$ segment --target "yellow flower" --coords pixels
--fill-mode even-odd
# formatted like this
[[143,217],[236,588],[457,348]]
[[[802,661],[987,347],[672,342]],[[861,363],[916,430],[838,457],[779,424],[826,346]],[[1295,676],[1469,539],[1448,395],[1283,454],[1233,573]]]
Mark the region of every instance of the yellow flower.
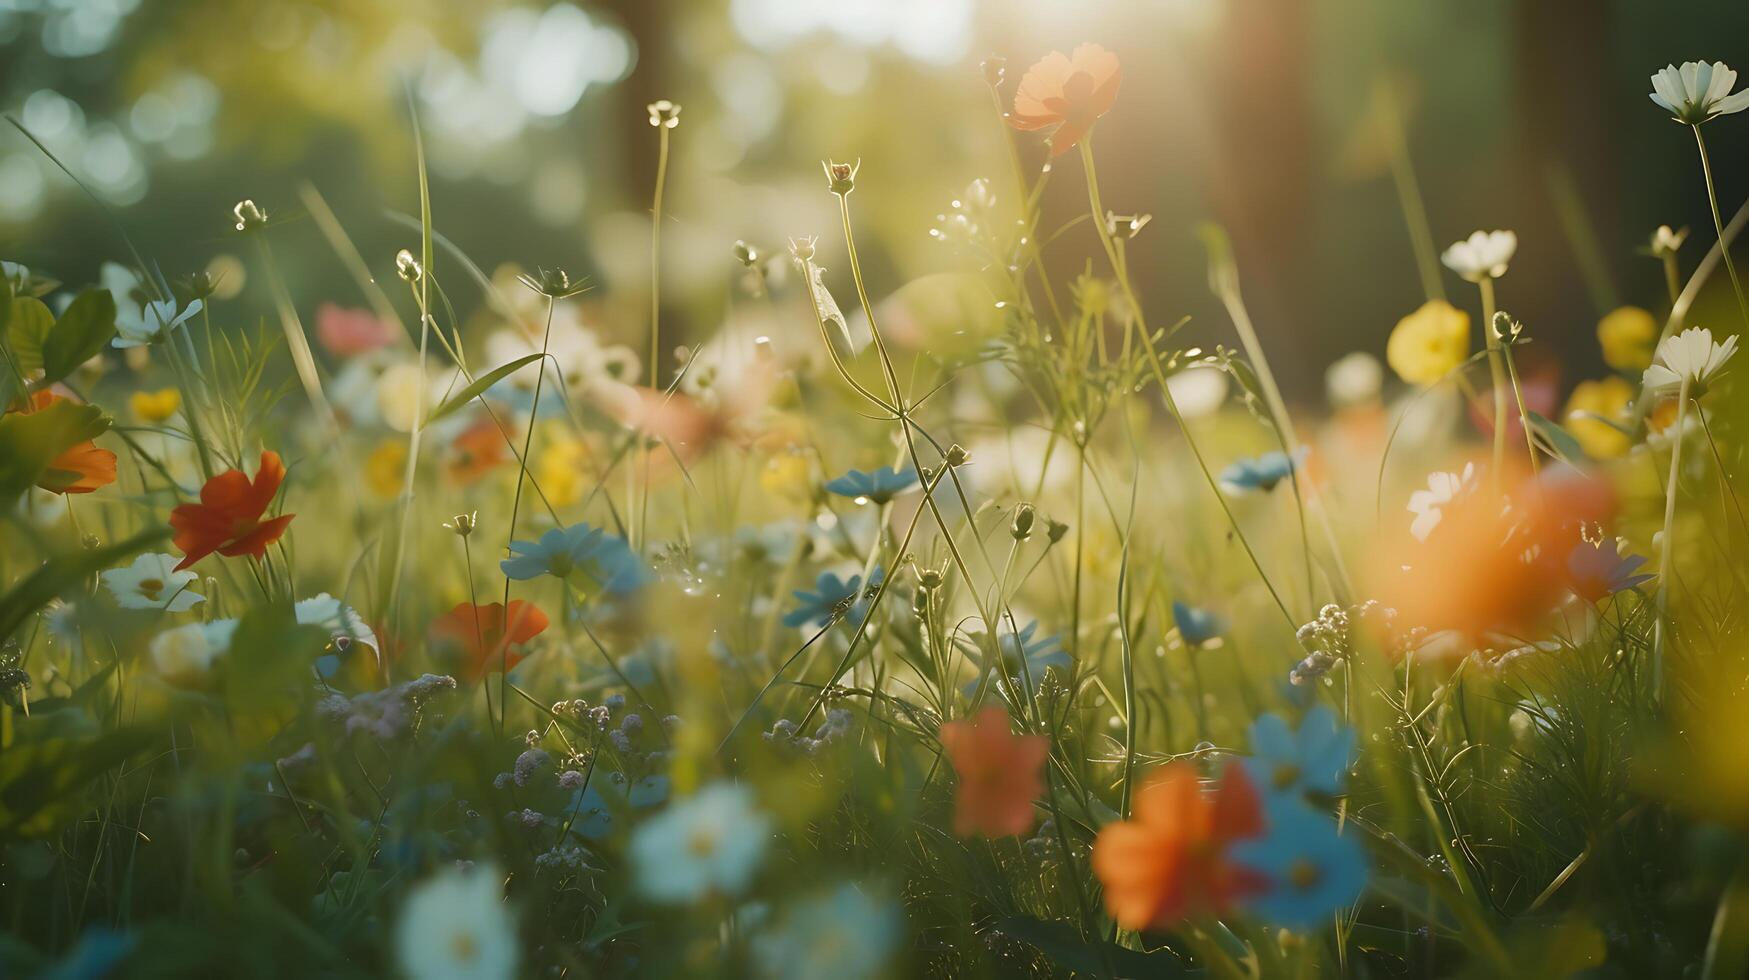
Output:
[[798,452],[777,452],[767,459],[759,474],[759,482],[762,489],[770,494],[798,501],[806,500],[812,491],[809,465],[806,457]]
[[383,498],[392,498],[401,493],[407,459],[407,447],[404,441],[388,439],[378,444],[366,460],[364,467],[365,483],[372,492]]
[[588,449],[583,441],[568,433],[553,433],[537,457],[535,477],[548,502],[555,508],[570,506],[581,500],[586,486],[584,463],[588,456]]
[[1586,381],[1577,385],[1568,401],[1565,412],[1566,426],[1587,454],[1595,458],[1609,458],[1623,455],[1631,445],[1630,436],[1600,419],[1608,419],[1625,425],[1631,420],[1631,406],[1636,394],[1634,386],[1620,376],[1611,376],[1598,380]]
[[1605,362],[1617,370],[1640,372],[1651,364],[1660,326],[1650,312],[1634,306],[1623,306],[1608,313],[1598,323],[1597,334]]
[[1441,300],[1431,300],[1398,322],[1389,339],[1386,352],[1389,365],[1405,382],[1429,387],[1462,363],[1469,355],[1470,334],[1468,314]]
[[132,413],[143,422],[151,424],[162,423],[174,415],[180,406],[180,393],[176,388],[169,387],[153,392],[138,391],[131,395],[129,402]]

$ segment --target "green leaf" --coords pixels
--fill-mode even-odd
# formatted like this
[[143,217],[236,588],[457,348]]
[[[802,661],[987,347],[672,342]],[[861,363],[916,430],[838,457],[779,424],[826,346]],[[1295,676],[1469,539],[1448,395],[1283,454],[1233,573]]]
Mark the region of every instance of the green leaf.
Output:
[[427,418],[424,424],[429,425],[465,406],[500,380],[523,367],[542,358],[542,354],[534,353],[510,362],[480,376],[458,393],[436,408]]
[[44,345],[54,325],[54,316],[40,300],[30,297],[15,297],[10,300],[6,339],[21,370],[28,374],[42,369]]
[[51,558],[0,598],[0,640],[11,636],[31,615],[57,597],[84,584],[97,572],[146,549],[169,536],[171,528],[161,527],[146,531],[122,542],[99,548],[82,550]]
[[38,741],[21,740],[0,754],[0,839],[44,837],[54,833],[90,806],[83,797],[83,790],[95,777],[149,749],[153,743],[139,732],[115,731],[91,739],[49,738]]
[[1545,417],[1533,411],[1527,411],[1526,415],[1534,432],[1542,441],[1558,458],[1570,463],[1582,462],[1588,457],[1575,438],[1566,430]]
[[94,289],[81,294],[68,306],[41,347],[42,368],[46,372],[41,384],[46,385],[68,376],[82,364],[103,350],[116,333],[116,305],[109,291]]
[[1147,953],[1103,941],[1091,942],[1084,940],[1074,926],[1064,921],[1050,921],[1018,916],[1002,919],[997,927],[1000,932],[1037,948],[1058,965],[1078,973],[1088,975],[1108,975],[1107,959],[1119,976],[1167,978],[1189,976],[1187,966],[1169,950]]
[[10,506],[19,496],[41,480],[56,457],[75,445],[92,439],[108,430],[112,421],[98,407],[61,400],[32,413],[13,412],[0,416],[0,507]]

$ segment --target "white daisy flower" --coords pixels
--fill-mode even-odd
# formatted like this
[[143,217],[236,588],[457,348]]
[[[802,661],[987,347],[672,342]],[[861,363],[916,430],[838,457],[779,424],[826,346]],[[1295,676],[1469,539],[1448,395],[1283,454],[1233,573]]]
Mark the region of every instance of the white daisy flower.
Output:
[[1474,463],[1466,463],[1461,473],[1445,472],[1435,472],[1429,475],[1427,489],[1416,491],[1410,495],[1407,508],[1415,517],[1409,529],[1417,540],[1425,541],[1441,521],[1443,508],[1471,489],[1476,485]]
[[203,302],[197,299],[180,309],[173,300],[152,300],[145,303],[138,317],[118,315],[116,322],[117,334],[111,343],[114,348],[122,349],[146,346],[168,338],[171,330],[189,320],[203,308]]
[[155,670],[166,680],[176,684],[196,683],[205,676],[216,659],[228,652],[238,620],[228,619],[204,623],[191,623],[159,633],[151,642],[149,650]]
[[1749,90],[1730,94],[1738,74],[1721,62],[1686,62],[1679,68],[1670,64],[1651,77],[1653,91],[1649,94],[1652,101],[1670,113],[1675,121],[1689,125],[1698,125],[1720,115],[1734,113],[1749,108]]
[[1465,279],[1474,282],[1503,276],[1517,248],[1517,238],[1514,232],[1506,230],[1487,232],[1477,230],[1468,239],[1451,244],[1442,256],[1442,263]]
[[138,556],[129,567],[105,570],[100,575],[102,582],[111,591],[120,607],[132,609],[153,609],[175,612],[186,611],[205,599],[188,587],[199,578],[196,572],[173,570],[178,561],[175,556],[158,553],[146,553]]
[[1676,335],[1665,338],[1656,349],[1654,363],[1645,370],[1642,383],[1648,391],[1662,392],[1678,389],[1686,378],[1694,388],[1701,389],[1718,373],[1735,352],[1737,336],[1726,337],[1722,343],[1715,343],[1709,329],[1691,327]]
[[378,649],[378,641],[374,632],[357,611],[325,592],[296,603],[294,607],[294,617],[299,624],[316,626],[326,629],[335,637],[346,636]]
[[519,955],[515,920],[502,897],[502,873],[492,864],[463,869],[450,869],[424,881],[413,889],[402,909],[395,937],[401,971],[412,980],[508,980],[516,975]]
[[1325,376],[1327,397],[1333,406],[1342,407],[1368,404],[1378,399],[1383,383],[1383,370],[1377,358],[1365,351],[1354,351],[1330,364]]
[[630,849],[640,890],[652,900],[674,904],[686,904],[712,893],[733,895],[744,889],[759,866],[771,832],[770,818],[755,808],[753,792],[745,786],[720,781],[707,786],[690,797],[673,803],[666,811],[642,824],[633,836]]

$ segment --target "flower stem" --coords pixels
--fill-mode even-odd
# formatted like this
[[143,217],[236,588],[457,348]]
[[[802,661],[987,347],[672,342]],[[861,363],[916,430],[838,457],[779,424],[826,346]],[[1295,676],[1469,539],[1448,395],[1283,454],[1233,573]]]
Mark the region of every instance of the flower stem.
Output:
[[1480,291],[1483,311],[1482,327],[1489,355],[1493,400],[1492,420],[1494,425],[1492,478],[1497,486],[1502,477],[1502,469],[1505,457],[1505,424],[1507,375],[1499,341],[1491,327],[1495,312],[1495,298],[1492,278],[1484,276],[1477,283]]
[[1693,125],[1692,129],[1695,135],[1703,169],[1709,204],[1718,237],[1721,257],[1731,280],[1739,308],[1745,327],[1749,329],[1749,302],[1747,302],[1730,254],[1718,203],[1708,152],[1699,125]]
[[1667,643],[1667,614],[1671,575],[1674,569],[1674,522],[1680,475],[1680,464],[1684,425],[1689,401],[1690,377],[1685,373],[1680,386],[1677,417],[1672,428],[1671,464],[1666,489],[1666,503],[1659,559],[1658,617],[1654,647],[1653,682],[1655,700],[1661,697],[1664,678],[1664,656]]
[[1532,475],[1540,474],[1540,465],[1521,385],[1514,361],[1511,354],[1510,345],[1502,345],[1502,352],[1510,382],[1519,412],[1530,460]]
[[[522,490],[527,473],[533,434],[539,419],[538,412],[545,374],[548,368],[548,352],[556,298],[549,294],[542,344],[540,366],[535,385],[529,421],[520,458],[512,509],[506,532],[506,553],[509,554],[510,544],[514,540]],[[502,644],[499,699],[501,708],[507,705],[506,699],[508,643]],[[505,615],[508,616],[511,579],[506,574],[503,596]]]

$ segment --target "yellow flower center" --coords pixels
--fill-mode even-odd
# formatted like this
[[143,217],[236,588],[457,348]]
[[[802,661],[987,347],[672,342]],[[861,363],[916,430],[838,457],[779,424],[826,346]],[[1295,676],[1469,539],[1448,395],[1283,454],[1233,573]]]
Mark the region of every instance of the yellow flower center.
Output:
[[165,586],[162,580],[155,578],[146,578],[139,583],[139,590],[146,598],[156,600]]
[[716,849],[717,839],[715,834],[711,829],[701,827],[694,830],[690,835],[687,842],[687,846],[689,853],[698,858],[709,857]]
[[459,932],[451,937],[450,947],[452,955],[456,960],[464,962],[471,962],[477,957],[479,950],[477,941],[471,933],[465,932]]
[[1306,859],[1302,858],[1295,860],[1290,866],[1287,873],[1287,878],[1292,886],[1300,891],[1308,890],[1318,884],[1322,877],[1322,873],[1318,866]]

